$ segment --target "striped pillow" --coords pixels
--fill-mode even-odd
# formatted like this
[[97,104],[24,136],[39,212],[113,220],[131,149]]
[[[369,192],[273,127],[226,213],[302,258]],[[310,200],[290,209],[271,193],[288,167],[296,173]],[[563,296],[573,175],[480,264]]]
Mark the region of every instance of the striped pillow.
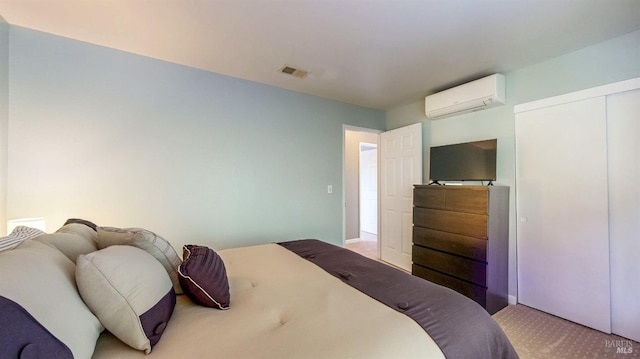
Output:
[[182,290],[178,278],[177,268],[180,264],[181,260],[172,246],[167,240],[153,232],[140,228],[97,227],[97,241],[99,249],[103,249],[113,245],[127,245],[139,248],[150,254],[163,265],[170,277],[176,294],[182,294]]
[[17,226],[8,236],[0,238],[0,252],[5,250],[9,250],[14,248],[21,244],[25,240],[37,237],[46,233],[38,229],[24,226]]
[[203,306],[211,307],[221,309],[229,309],[230,299],[229,285],[225,266],[220,256],[211,249],[205,246],[189,245],[183,246],[183,255],[184,259],[182,263],[178,268],[180,283],[186,295],[196,303]]

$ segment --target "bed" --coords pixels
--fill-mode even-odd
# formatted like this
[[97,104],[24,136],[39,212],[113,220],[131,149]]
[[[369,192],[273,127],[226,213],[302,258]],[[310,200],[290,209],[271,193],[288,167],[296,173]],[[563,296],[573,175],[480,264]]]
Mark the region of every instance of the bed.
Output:
[[[452,290],[436,285],[350,251],[318,240],[301,240],[214,251],[203,246],[195,246],[183,254],[185,260],[174,258],[168,242],[151,232],[138,229],[108,229],[116,240],[100,243],[102,227],[72,221],[53,234],[44,234],[27,240],[11,250],[0,252],[0,299],[0,342],[7,357],[22,358],[34,353],[50,353],[48,357],[107,358],[247,358],[518,358],[503,331],[481,306]],[[214,305],[204,307],[192,293],[180,268],[196,263],[212,268],[214,258],[217,274],[223,267],[224,277],[209,274],[203,281],[213,278],[228,285],[227,297],[210,298]],[[114,299],[95,307],[95,301],[105,301],[110,296],[95,286],[108,270],[117,273],[103,282],[117,286],[121,280],[120,294],[130,290],[133,294],[127,299],[126,310],[142,305],[143,314],[123,316],[104,316],[101,308],[113,306]],[[152,308],[166,317],[150,325],[151,331],[140,337],[150,305],[139,304],[139,296],[156,296]],[[137,325],[133,328],[142,344],[138,347],[121,334],[119,325],[129,320]],[[25,281],[44,288],[51,296],[35,296],[20,289],[17,284]],[[20,263],[34,263],[34,272],[17,274],[11,279],[3,274]],[[91,276],[82,271],[88,266],[103,266]],[[47,260],[60,270],[55,274]],[[35,334],[34,325],[45,329]],[[147,285],[152,282],[161,284],[153,288]],[[171,270],[179,260],[177,273]],[[204,288],[211,283],[200,282]]]

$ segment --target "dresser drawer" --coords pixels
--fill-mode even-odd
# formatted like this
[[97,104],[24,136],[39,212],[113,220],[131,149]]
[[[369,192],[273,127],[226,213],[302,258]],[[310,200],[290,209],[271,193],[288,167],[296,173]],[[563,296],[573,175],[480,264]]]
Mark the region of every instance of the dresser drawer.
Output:
[[450,276],[429,269],[415,264],[412,267],[412,274],[419,277],[454,290],[468,297],[484,307],[486,306],[486,289],[480,286],[472,284]]
[[437,209],[445,209],[445,190],[440,186],[431,185],[433,186],[415,186],[414,191],[414,206],[421,207]]
[[446,211],[424,208],[414,207],[414,225],[421,227],[433,229],[446,232],[485,239],[487,238],[487,216],[478,214]]
[[414,245],[412,252],[412,257],[413,263],[449,274],[460,279],[464,280],[486,287],[486,263],[474,261],[470,259]]
[[421,227],[413,227],[413,243],[421,246],[446,252],[476,260],[486,262],[486,256],[487,240],[483,239],[459,235],[451,233],[439,231]]
[[485,188],[477,189],[452,188],[446,191],[445,200],[445,208],[446,210],[470,213],[483,214],[488,214],[488,192]]

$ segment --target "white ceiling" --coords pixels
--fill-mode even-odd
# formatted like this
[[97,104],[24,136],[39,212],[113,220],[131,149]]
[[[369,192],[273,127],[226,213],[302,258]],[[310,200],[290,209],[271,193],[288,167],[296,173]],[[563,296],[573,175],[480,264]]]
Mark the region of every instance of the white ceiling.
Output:
[[[0,0],[0,15],[11,24],[227,75],[372,108],[387,109],[416,100],[428,94],[496,72],[503,73],[640,29],[640,0],[223,0]],[[288,76],[279,72],[284,64],[312,72],[304,79]]]

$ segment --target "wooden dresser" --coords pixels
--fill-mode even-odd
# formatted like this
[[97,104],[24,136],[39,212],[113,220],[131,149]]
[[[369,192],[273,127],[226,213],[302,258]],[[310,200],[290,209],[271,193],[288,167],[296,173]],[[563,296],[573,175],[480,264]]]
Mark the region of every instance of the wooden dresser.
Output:
[[492,315],[508,304],[508,282],[509,188],[505,186],[458,186],[414,185],[412,274],[453,289],[477,302]]

